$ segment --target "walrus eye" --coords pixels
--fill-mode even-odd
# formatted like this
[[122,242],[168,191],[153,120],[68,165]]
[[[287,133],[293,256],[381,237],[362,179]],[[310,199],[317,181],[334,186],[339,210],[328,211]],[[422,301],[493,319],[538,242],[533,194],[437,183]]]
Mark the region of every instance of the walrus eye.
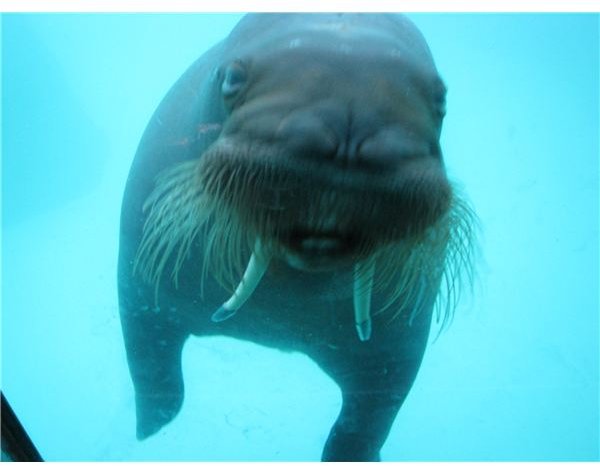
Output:
[[247,71],[243,62],[236,60],[227,66],[224,72],[224,77],[221,89],[222,94],[225,98],[230,99],[240,92],[240,91],[245,85],[247,81]]
[[440,120],[443,119],[446,114],[446,88],[441,80],[436,83],[434,91],[434,100],[435,110],[437,115]]
[[437,103],[437,112],[436,110],[437,115],[440,120],[444,118],[446,114],[446,105],[445,98],[444,98]]

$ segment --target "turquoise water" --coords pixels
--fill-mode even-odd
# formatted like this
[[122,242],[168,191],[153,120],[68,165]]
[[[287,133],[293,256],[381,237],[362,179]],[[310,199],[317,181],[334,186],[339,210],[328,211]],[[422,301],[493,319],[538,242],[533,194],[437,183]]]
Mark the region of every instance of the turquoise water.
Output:
[[[307,358],[298,354],[285,354],[226,338],[190,339],[184,351],[186,399],[180,415],[157,435],[143,442],[135,441],[133,393],[127,369],[118,316],[116,282],[119,207],[124,184],[135,149],[153,110],[174,81],[196,57],[229,32],[242,15],[2,15],[2,388],[46,460],[316,460],[341,404],[338,388]],[[483,258],[479,267],[479,283],[473,295],[464,301],[451,328],[429,346],[422,369],[382,451],[383,460],[599,460],[598,211],[599,107],[599,20],[597,15],[425,15],[409,15],[425,35],[450,93],[442,143],[449,174],[462,182],[481,218]]]

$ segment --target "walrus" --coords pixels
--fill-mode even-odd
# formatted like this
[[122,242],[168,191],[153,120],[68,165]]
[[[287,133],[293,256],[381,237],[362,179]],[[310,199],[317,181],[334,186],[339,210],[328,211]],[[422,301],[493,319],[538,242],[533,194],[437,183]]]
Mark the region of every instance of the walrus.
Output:
[[445,89],[423,36],[407,18],[399,15],[359,14],[255,14],[244,17],[228,36],[198,59],[172,87],[152,117],[142,137],[128,177],[122,205],[118,279],[120,312],[128,363],[135,391],[138,440],[152,435],[176,416],[184,398],[181,351],[188,336],[225,335],[285,351],[299,351],[309,356],[342,390],[342,409],[324,445],[322,460],[379,461],[381,448],[420,367],[434,315],[443,327],[452,317],[460,289],[471,274],[474,212],[446,173],[439,141],[445,109]]

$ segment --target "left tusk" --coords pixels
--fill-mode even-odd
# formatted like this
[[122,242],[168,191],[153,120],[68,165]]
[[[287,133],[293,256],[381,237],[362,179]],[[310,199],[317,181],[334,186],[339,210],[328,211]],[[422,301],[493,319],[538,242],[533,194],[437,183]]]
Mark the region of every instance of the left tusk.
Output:
[[260,241],[256,240],[255,247],[241,281],[231,297],[220,307],[214,312],[211,318],[212,322],[218,322],[223,321],[233,316],[237,311],[250,297],[258,285],[267,269],[270,261],[270,256],[265,256],[262,254]]
[[369,261],[355,264],[354,273],[354,308],[356,329],[360,340],[365,341],[370,339],[372,329],[370,312],[373,283],[375,268],[375,261],[371,260]]

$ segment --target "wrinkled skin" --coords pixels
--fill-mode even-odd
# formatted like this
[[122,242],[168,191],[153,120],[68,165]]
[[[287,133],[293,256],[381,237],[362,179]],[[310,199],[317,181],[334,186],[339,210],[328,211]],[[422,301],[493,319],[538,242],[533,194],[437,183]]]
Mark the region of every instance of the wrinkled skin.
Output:
[[[290,236],[282,239],[283,254],[273,258],[264,278],[248,302],[233,318],[215,324],[210,315],[230,296],[210,275],[200,296],[203,245],[197,241],[179,273],[179,283],[176,289],[168,272],[161,276],[156,303],[153,286],[132,273],[132,265],[142,237],[145,218],[142,205],[154,187],[155,178],[163,170],[184,161],[202,158],[212,144],[269,144],[278,148],[278,160],[253,152],[258,163],[273,164],[283,170],[292,159],[306,162],[323,183],[349,183],[366,196],[380,185],[403,178],[413,170],[435,170],[442,194],[447,189],[439,143],[445,93],[424,40],[414,26],[402,17],[381,15],[252,15],[243,19],[230,36],[195,62],[168,93],[151,120],[143,136],[128,178],[122,209],[118,280],[121,318],[130,371],[135,386],[138,439],[152,435],[176,416],[183,402],[181,351],[188,336],[224,335],[287,351],[301,351],[311,358],[342,388],[343,406],[325,444],[322,460],[376,461],[398,411],[414,381],[425,350],[437,288],[433,285],[425,288],[419,301],[401,303],[402,312],[392,320],[393,312],[373,315],[372,337],[363,343],[357,339],[352,310],[352,242],[346,238],[382,230],[396,220],[399,224],[415,222],[407,212],[401,219],[395,207],[383,205],[371,212],[357,212],[355,220],[324,215],[324,220],[345,225],[347,236],[319,242],[318,232],[308,231],[306,225],[290,226]],[[371,308],[380,308],[385,297],[375,292]],[[420,307],[409,326],[409,317],[415,305]],[[301,209],[302,200],[288,208]]]

